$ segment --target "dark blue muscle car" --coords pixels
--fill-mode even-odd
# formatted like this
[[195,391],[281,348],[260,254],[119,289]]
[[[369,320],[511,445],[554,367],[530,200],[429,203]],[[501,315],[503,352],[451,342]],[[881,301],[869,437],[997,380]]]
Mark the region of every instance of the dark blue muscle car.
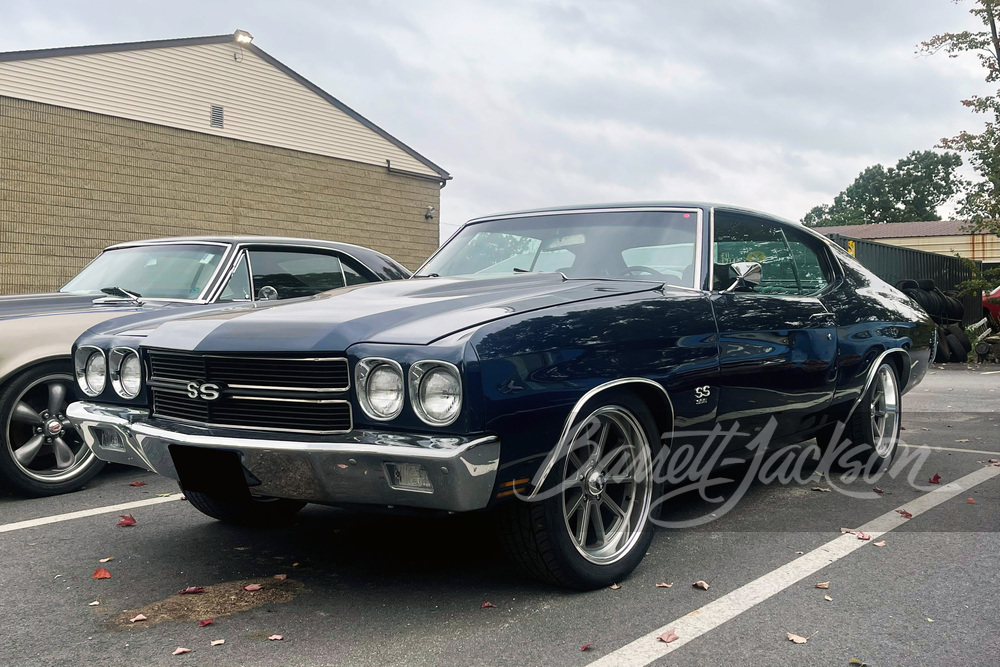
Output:
[[[214,518],[238,522],[273,520],[297,511],[307,502],[360,504],[456,511],[494,510],[511,553],[534,574],[561,585],[588,589],[622,579],[641,561],[654,534],[650,520],[665,481],[655,468],[678,434],[736,421],[746,434],[766,433],[769,446],[837,435],[856,443],[854,454],[884,465],[896,452],[902,394],[921,380],[934,347],[934,326],[922,310],[822,237],[803,227],[751,211],[707,204],[668,203],[567,207],[475,219],[461,228],[410,280],[344,288],[283,305],[252,304],[164,322],[106,322],[79,338],[74,352],[78,370],[94,355],[107,356],[107,388],[67,411],[98,458],[149,469],[179,481],[192,505]],[[133,394],[121,390],[120,371],[128,364],[141,366],[141,381]]]

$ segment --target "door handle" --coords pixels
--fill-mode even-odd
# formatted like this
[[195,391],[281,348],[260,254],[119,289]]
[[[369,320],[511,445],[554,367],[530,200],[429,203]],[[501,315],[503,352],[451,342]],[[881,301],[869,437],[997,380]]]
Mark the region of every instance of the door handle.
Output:
[[821,325],[836,326],[836,317],[834,313],[826,312],[812,314],[809,318],[809,323],[816,325]]

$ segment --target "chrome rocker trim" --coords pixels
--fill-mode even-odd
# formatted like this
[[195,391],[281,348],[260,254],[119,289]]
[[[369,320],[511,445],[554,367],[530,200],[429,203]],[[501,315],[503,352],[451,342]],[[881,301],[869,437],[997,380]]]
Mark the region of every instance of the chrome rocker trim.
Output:
[[[210,429],[173,423],[169,430],[148,422],[149,410],[76,401],[67,408],[67,416],[80,431],[88,447],[102,460],[140,467],[178,481],[179,476],[168,448],[173,444],[236,451],[246,471],[261,483],[250,488],[254,495],[302,500],[307,502],[393,505],[452,511],[468,511],[485,508],[491,498],[499,464],[500,442],[498,436],[467,437],[393,433],[382,431],[358,430],[311,441],[262,439],[259,432],[242,432],[237,429]],[[434,490],[393,487],[386,464],[422,464]],[[108,448],[101,443],[100,431],[117,433],[121,446]]]

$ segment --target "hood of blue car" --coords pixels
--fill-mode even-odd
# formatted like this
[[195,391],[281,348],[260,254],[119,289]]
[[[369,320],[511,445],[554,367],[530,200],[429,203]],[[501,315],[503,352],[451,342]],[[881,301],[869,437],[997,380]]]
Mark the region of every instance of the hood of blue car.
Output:
[[114,322],[104,333],[141,335],[145,346],[209,352],[276,351],[342,351],[356,343],[430,344],[435,340],[480,324],[534,310],[618,295],[661,289],[661,283],[643,281],[599,280],[564,280],[560,274],[523,274],[493,279],[431,278],[377,283],[333,291],[294,302],[217,307],[208,313],[166,320],[161,316],[144,322],[134,317]]

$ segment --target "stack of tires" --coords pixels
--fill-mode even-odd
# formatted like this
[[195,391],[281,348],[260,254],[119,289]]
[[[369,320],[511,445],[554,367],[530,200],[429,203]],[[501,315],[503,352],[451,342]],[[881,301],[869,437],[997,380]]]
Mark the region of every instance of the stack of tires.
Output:
[[965,362],[968,358],[968,354],[972,349],[971,343],[962,325],[964,314],[964,307],[958,299],[939,290],[933,280],[908,280],[899,281],[895,287],[914,300],[938,325],[938,338],[935,362]]

